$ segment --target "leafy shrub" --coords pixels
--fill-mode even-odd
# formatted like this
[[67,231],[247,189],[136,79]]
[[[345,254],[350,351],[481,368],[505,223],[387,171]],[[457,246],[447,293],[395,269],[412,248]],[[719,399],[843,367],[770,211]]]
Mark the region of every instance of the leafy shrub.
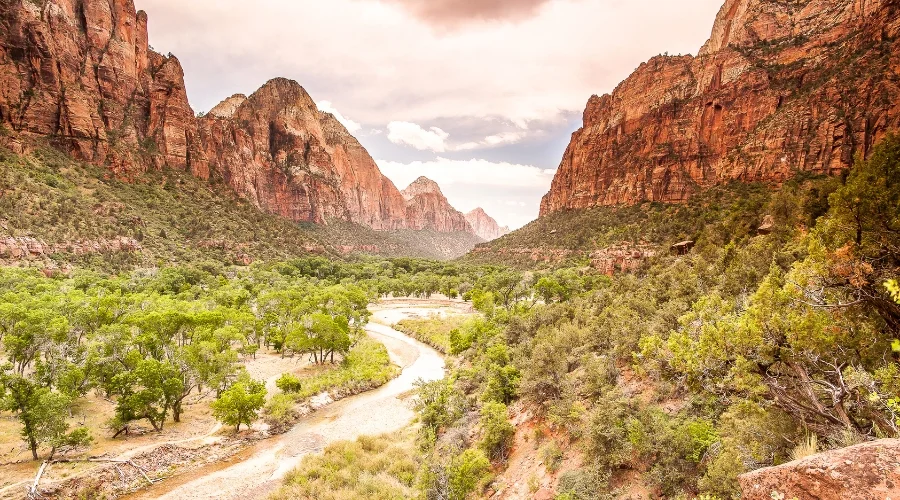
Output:
[[605,467],[587,467],[589,468],[575,470],[566,472],[560,477],[557,489],[559,493],[558,499],[562,498],[568,500],[612,500],[616,499],[616,494],[609,489],[610,473]]
[[548,472],[554,473],[558,470],[564,457],[563,452],[555,440],[553,440],[542,447],[539,452],[539,456]]
[[503,403],[489,402],[484,404],[481,410],[481,418],[480,422],[482,433],[482,437],[480,446],[492,459],[505,459],[512,438],[515,432],[515,428],[508,422],[508,409]]
[[266,393],[265,385],[261,382],[253,380],[247,376],[242,378],[230,388],[224,391],[212,405],[213,414],[216,419],[228,425],[234,425],[237,432],[242,424],[251,425],[258,417],[259,410],[264,406]]
[[285,430],[299,419],[299,414],[296,409],[296,400],[289,394],[277,394],[270,399],[266,404],[263,411],[263,415],[266,422],[275,433],[280,432]]
[[449,476],[448,480],[450,493],[449,500],[464,500],[471,493],[475,492],[479,486],[484,484],[489,476],[490,462],[483,452],[477,449],[468,449],[453,459],[449,468]]
[[284,393],[299,393],[302,389],[302,384],[300,378],[288,373],[286,373],[277,379],[276,386]]

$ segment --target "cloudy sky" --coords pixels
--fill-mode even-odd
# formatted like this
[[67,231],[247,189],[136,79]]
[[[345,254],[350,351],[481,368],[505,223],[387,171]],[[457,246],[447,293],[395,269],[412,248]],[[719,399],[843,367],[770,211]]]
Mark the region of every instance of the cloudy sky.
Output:
[[466,212],[480,205],[501,223],[517,228],[537,217],[541,195],[546,193],[572,132],[581,125],[581,113],[590,95],[610,92],[642,62],[659,53],[696,53],[707,38],[722,0],[261,0],[252,2],[229,0],[136,0],[136,6],[149,12],[151,43],[159,52],[177,54],[185,69],[189,96],[195,111],[205,111],[233,93],[250,94],[272,77],[288,77],[301,83],[324,110],[334,113],[354,133],[400,190],[421,174],[436,180],[455,207]]

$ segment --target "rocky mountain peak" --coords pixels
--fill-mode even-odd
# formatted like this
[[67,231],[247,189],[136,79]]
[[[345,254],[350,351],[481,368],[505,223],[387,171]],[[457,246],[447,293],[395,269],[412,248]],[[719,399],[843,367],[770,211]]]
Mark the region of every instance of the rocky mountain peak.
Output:
[[434,181],[424,176],[421,176],[402,191],[403,196],[408,200],[420,195],[427,194],[439,195],[442,199],[444,196],[439,185]]
[[236,94],[221,102],[210,110],[207,114],[213,117],[226,119],[231,118],[240,106],[248,99],[246,95],[240,94]]
[[502,237],[510,232],[509,227],[500,227],[496,220],[487,214],[483,208],[478,207],[465,215],[466,219],[472,227],[475,232],[475,234],[486,241],[490,241]]

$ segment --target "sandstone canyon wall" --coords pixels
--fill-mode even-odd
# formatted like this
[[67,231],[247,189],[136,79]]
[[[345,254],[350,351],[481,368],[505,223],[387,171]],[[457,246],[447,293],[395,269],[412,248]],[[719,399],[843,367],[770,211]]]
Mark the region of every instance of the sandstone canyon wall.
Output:
[[391,181],[383,176],[368,152],[332,115],[318,111],[314,101],[298,83],[281,78],[270,81],[251,96],[235,95],[225,100],[203,117],[196,117],[187,99],[182,67],[175,56],[162,56],[149,48],[146,13],[136,11],[133,0],[0,0],[0,143],[24,153],[33,138],[43,138],[81,160],[110,168],[115,175],[131,179],[152,168],[172,168],[222,182],[260,209],[296,221],[324,223],[333,218],[365,225],[377,230],[428,229],[440,232],[472,231],[464,217],[447,204],[442,194],[427,193],[410,204]]
[[464,215],[466,219],[472,227],[475,234],[483,240],[488,241],[497,239],[511,232],[508,227],[500,227],[496,220],[490,216],[480,207]]
[[574,133],[549,193],[542,199],[541,214],[601,205],[633,204],[646,201],[681,202],[703,188],[732,181],[777,183],[803,172],[830,174],[849,168],[856,155],[867,155],[875,143],[900,122],[900,53],[896,40],[900,30],[900,3],[896,0],[728,0],[719,12],[711,37],[697,56],[659,56],[642,65],[610,94],[589,99],[582,128]]
[[319,111],[310,95],[296,82],[284,79],[273,79],[249,97],[233,96],[217,106],[205,117],[199,120],[199,137],[204,149],[199,155],[201,163],[209,167],[202,176],[218,175],[239,194],[264,210],[297,221],[326,222],[330,219],[347,220],[381,230],[406,228],[406,203],[394,184],[382,175],[374,161],[360,144],[332,115]]
[[[0,0],[0,123],[7,129],[5,142],[14,148],[21,147],[19,140],[32,136],[49,137],[55,144],[79,159],[109,167],[119,174],[135,173],[150,167],[189,168],[190,150],[196,143],[196,123],[187,99],[181,65],[175,56],[163,56],[148,49],[147,14],[136,11],[132,0],[57,0],[42,2],[26,0]],[[10,132],[19,137],[10,138]]]
[[464,215],[452,207],[436,182],[421,176],[401,192],[406,201],[407,219],[407,225],[409,229],[420,230],[431,230],[441,232],[464,232],[472,234],[476,234]]
[[861,500],[897,498],[900,488],[900,439],[884,439],[847,448],[830,451],[779,466],[761,469],[745,474],[739,478],[744,500],[770,500],[775,498],[803,500]]

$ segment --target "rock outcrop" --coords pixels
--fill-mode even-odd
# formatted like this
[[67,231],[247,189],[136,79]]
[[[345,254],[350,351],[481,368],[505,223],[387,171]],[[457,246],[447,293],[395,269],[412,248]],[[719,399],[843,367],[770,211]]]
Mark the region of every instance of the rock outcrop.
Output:
[[188,102],[182,68],[177,58],[156,53],[148,45],[147,14],[136,11],[133,0],[0,0],[0,144],[25,153],[33,137],[46,138],[78,159],[107,167],[121,178],[133,178],[150,169],[172,168],[187,171],[202,178],[221,181],[262,210],[296,221],[326,223],[330,218],[351,221],[377,230],[426,229],[449,232],[470,230],[463,216],[443,209],[444,196],[422,195],[410,207],[395,185],[383,175],[365,149],[331,114],[320,112],[307,92],[296,82],[276,78],[250,96],[232,95],[201,118],[196,117]]
[[187,99],[181,65],[175,56],[162,56],[148,48],[147,15],[143,12],[137,12],[131,0],[55,0],[40,2],[25,0],[1,0],[0,5],[0,123],[23,138],[31,136],[47,137],[79,159],[108,166],[119,174],[129,174],[153,167],[188,168],[190,149],[196,144],[196,123]]
[[341,219],[365,225],[377,230],[392,230],[406,227],[406,203],[394,184],[382,175],[374,161],[360,144],[332,115],[319,111],[311,97],[297,82],[278,78],[270,81],[248,98],[237,94],[218,105],[199,121],[199,133],[204,149],[200,154],[201,162],[209,168],[197,171],[202,177],[219,176],[240,195],[264,210],[297,221],[324,223],[331,219]]
[[486,241],[490,241],[502,237],[510,232],[509,227],[500,227],[496,220],[490,216],[480,207],[464,215],[466,219],[472,227],[475,234],[482,239]]
[[464,214],[452,207],[435,182],[425,177],[420,177],[402,191],[402,195],[406,202],[406,221],[407,229],[420,230],[430,230],[438,232],[463,232],[476,234]]
[[138,241],[129,237],[121,237],[89,241],[88,240],[72,241],[54,244],[49,244],[41,240],[29,237],[0,237],[0,262],[14,262],[26,260],[36,260],[56,254],[66,254],[78,256],[92,254],[109,254],[125,252],[139,252],[142,247]]
[[642,65],[609,95],[591,97],[584,113],[584,127],[574,133],[549,193],[542,199],[541,214],[602,205],[634,204],[646,201],[680,202],[706,187],[731,181],[778,183],[801,172],[832,174],[848,168],[857,155],[867,155],[878,140],[900,123],[900,85],[897,74],[900,63],[900,49],[896,41],[900,31],[900,4],[895,0],[808,0],[789,2],[773,0],[728,0],[719,12],[711,37],[697,56],[659,56]]
[[900,440],[888,439],[823,453],[780,466],[757,470],[739,477],[743,500],[771,500],[777,498],[788,500],[878,500],[900,497]]

